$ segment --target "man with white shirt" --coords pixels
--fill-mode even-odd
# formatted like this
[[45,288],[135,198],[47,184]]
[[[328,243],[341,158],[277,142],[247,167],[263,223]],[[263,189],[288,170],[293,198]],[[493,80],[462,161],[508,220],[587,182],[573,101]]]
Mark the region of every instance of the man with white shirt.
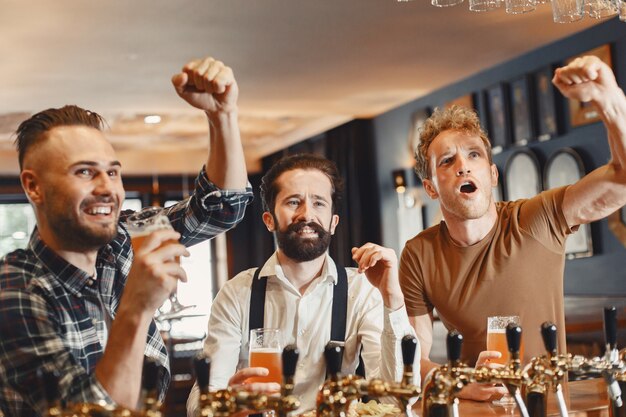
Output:
[[[248,368],[249,331],[256,327],[278,328],[282,331],[283,345],[296,344],[301,353],[295,376],[295,394],[301,399],[301,411],[313,408],[318,388],[325,378],[324,346],[336,335],[335,328],[345,326],[340,338],[345,338],[342,371],[353,374],[359,362],[359,354],[361,350],[367,376],[397,381],[401,378],[403,367],[400,346],[402,337],[415,334],[408,320],[398,278],[397,259],[393,250],[370,243],[351,250],[359,269],[336,265],[327,252],[339,219],[336,212],[342,189],[342,182],[335,165],[327,159],[313,155],[304,154],[282,158],[264,176],[261,187],[264,206],[263,220],[269,231],[275,234],[278,249],[261,268],[244,271],[225,284],[218,294],[212,307],[204,353],[212,360],[210,382],[212,390],[245,382],[250,376],[267,375],[267,368]],[[199,389],[195,385],[187,402],[188,416],[196,416]],[[343,323],[333,311],[333,304],[342,298],[342,290],[345,298],[346,319]],[[255,390],[276,391],[280,388],[274,383],[253,383],[247,388]],[[256,310],[260,296],[264,308]]]

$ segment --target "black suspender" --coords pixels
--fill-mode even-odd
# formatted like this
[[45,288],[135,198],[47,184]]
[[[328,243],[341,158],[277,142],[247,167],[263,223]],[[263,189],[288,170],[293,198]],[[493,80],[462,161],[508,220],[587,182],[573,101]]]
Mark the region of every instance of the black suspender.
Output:
[[265,296],[267,284],[267,277],[261,277],[259,280],[259,275],[261,268],[257,268],[254,274],[251,286],[251,295],[249,313],[249,330],[264,328],[264,316]]
[[[338,279],[336,285],[333,286],[333,293],[330,341],[343,345],[345,341],[347,316],[348,292],[348,287],[347,274],[345,268],[336,264]],[[249,330],[260,328],[264,328],[265,306],[265,299],[267,283],[267,277],[259,277],[261,268],[257,268],[254,274],[251,286],[251,295],[249,313]],[[359,365],[355,374],[365,377],[364,362],[359,354]],[[249,417],[258,417],[262,414],[256,414]]]
[[[341,266],[337,266],[338,279],[336,284],[333,288],[332,315],[331,320],[331,342],[345,342],[347,314],[348,288],[347,276],[345,268]],[[258,267],[254,274],[251,286],[251,295],[249,313],[249,330],[264,327],[264,316],[265,296],[267,284],[267,277],[259,277],[260,269]]]
[[338,279],[336,284],[333,288],[332,314],[331,321],[331,333],[330,342],[345,342],[347,314],[348,290],[347,274],[345,268],[341,266],[337,266]]

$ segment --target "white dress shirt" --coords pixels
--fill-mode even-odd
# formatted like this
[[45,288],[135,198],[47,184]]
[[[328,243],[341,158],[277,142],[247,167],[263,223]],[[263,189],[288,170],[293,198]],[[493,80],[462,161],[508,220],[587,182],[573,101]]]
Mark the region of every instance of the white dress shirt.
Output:
[[[259,277],[268,277],[266,293],[264,327],[281,329],[284,346],[295,343],[301,353],[296,370],[294,395],[298,396],[302,404],[298,412],[314,409],[318,389],[325,379],[326,364],[323,356],[324,348],[330,339],[333,287],[337,281],[337,270],[334,262],[327,254],[321,275],[302,294],[286,279],[275,252],[261,269]],[[381,293],[362,274],[358,274],[355,268],[347,268],[348,292],[346,335],[342,369],[342,373],[354,373],[359,361],[359,352],[363,344],[363,358],[367,378],[379,377],[387,380],[400,381],[403,367],[400,343],[405,334],[415,335],[404,306],[394,312],[384,307]],[[211,360],[210,381],[211,389],[221,389],[227,387],[229,380],[237,370],[248,366],[249,332],[249,309],[251,293],[251,284],[256,267],[242,272],[226,283],[214,300],[208,326],[208,335],[204,344],[204,352]],[[199,393],[198,386],[194,385],[187,403],[188,417],[195,417]],[[415,383],[419,383],[419,362],[420,354],[418,345],[414,365]]]

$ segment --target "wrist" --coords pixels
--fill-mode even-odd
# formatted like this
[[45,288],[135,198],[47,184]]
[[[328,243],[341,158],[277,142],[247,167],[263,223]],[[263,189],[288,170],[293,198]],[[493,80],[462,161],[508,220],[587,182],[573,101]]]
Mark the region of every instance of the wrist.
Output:
[[123,322],[127,326],[135,328],[139,328],[146,323],[149,323],[154,315],[154,310],[152,311],[146,308],[141,308],[139,304],[135,303],[125,303],[123,298],[116,313],[115,322]]
[[392,311],[396,311],[404,305],[404,298],[402,293],[398,293],[394,291],[395,292],[382,292],[383,303],[385,307]]
[[236,105],[224,107],[214,111],[210,111],[206,110],[205,113],[210,124],[216,127],[238,121],[238,108]]

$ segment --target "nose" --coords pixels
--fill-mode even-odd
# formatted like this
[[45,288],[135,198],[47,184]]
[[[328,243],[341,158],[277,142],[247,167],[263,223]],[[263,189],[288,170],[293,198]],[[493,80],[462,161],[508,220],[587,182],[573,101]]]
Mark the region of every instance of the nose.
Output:
[[298,207],[298,210],[296,214],[296,220],[298,221],[302,221],[309,222],[313,220],[313,212],[312,207],[310,202],[306,201]]
[[95,181],[94,194],[101,195],[112,195],[114,187],[113,180],[105,171],[96,176]]
[[470,173],[470,169],[467,165],[467,160],[462,157],[458,157],[457,160],[456,175],[459,176],[467,175]]

